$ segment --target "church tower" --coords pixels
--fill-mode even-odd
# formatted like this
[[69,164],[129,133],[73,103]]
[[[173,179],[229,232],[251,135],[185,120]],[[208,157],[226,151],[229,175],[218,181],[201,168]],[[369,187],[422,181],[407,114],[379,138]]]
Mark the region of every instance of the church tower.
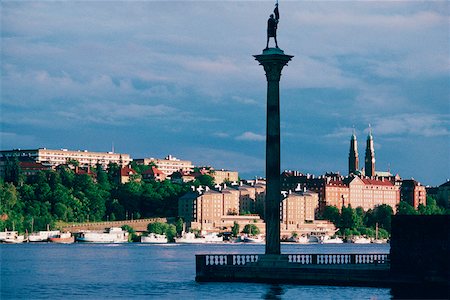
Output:
[[369,125],[369,133],[367,137],[366,147],[365,156],[365,175],[370,177],[375,176],[375,158],[372,131]]
[[351,174],[355,174],[356,172],[359,168],[359,159],[357,145],[357,141],[356,137],[355,132],[353,132],[350,143],[350,148],[348,160],[349,175]]

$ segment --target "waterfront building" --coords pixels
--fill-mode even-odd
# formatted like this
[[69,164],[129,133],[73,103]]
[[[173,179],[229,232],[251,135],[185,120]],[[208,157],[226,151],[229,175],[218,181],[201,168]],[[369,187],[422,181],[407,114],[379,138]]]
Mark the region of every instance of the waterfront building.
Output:
[[[21,161],[33,161],[37,163],[40,163],[45,166],[49,166],[53,168],[59,165],[66,164],[71,161],[77,161],[80,167],[95,166],[99,164],[106,168],[108,164],[113,163],[123,166],[127,166],[132,160],[129,154],[108,152],[93,152],[85,150],[75,150],[62,149],[58,150],[42,148],[37,149],[21,150],[22,149],[8,150],[4,150],[0,151],[0,154],[3,159],[8,159],[12,157],[17,157]],[[1,168],[4,163],[0,165]]]
[[280,217],[282,226],[281,227],[282,230],[290,231],[290,232],[299,230],[303,224],[308,223],[314,222],[315,218],[315,212],[318,206],[319,202],[318,198],[318,194],[307,191],[293,191],[289,190],[281,202],[281,210],[280,208],[281,215]]
[[186,172],[191,172],[194,167],[191,161],[181,160],[171,155],[169,155],[163,159],[153,158],[141,158],[133,160],[138,164],[141,165],[148,165],[153,164],[161,171],[168,176],[171,176],[175,172],[179,171]]
[[401,183],[401,201],[404,201],[412,206],[416,209],[417,209],[420,204],[426,206],[426,196],[427,194],[425,186],[421,185],[420,183],[413,179],[409,179],[407,180],[403,180]]
[[392,207],[395,214],[397,205],[400,201],[400,187],[387,180],[381,179],[374,179],[367,177],[361,177],[355,176],[348,179],[349,195],[349,204],[354,208],[361,207],[366,211],[382,204],[386,204]]

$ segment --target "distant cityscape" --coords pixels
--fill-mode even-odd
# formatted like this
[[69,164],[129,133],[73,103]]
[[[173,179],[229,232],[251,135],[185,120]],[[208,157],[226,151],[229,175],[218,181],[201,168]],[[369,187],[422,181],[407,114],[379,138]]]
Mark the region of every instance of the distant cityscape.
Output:
[[[111,163],[120,167],[118,183],[123,184],[135,180],[153,180],[160,181],[169,180],[173,183],[188,183],[203,175],[212,176],[215,186],[193,187],[192,191],[179,198],[178,205],[178,214],[186,223],[187,228],[204,231],[218,231],[224,228],[231,228],[235,222],[241,226],[252,222],[264,234],[264,215],[265,181],[263,177],[249,180],[240,179],[237,171],[218,169],[208,166],[194,166],[192,161],[179,159],[171,155],[164,158],[131,158],[130,154],[122,153],[39,148],[25,150],[17,149],[0,151],[0,174],[4,175],[8,161],[16,157],[23,175],[31,177],[40,171],[51,170],[61,165],[70,165],[77,174],[87,174],[95,177],[95,173],[91,172],[91,168],[100,166],[106,170]],[[345,207],[362,208],[365,212],[381,205],[389,205],[395,214],[400,201],[407,203],[417,210],[420,205],[427,206],[427,194],[437,198],[449,199],[450,181],[445,182],[437,187],[427,187],[413,179],[402,179],[399,174],[391,174],[390,170],[380,171],[375,168],[375,155],[372,132],[368,133],[366,143],[364,167],[359,169],[359,159],[357,138],[355,134],[351,135],[348,160],[348,172],[346,176],[332,172],[317,176],[287,169],[281,173],[282,200],[280,206],[281,234],[288,236],[294,231],[303,234],[320,234],[330,235],[336,230],[332,223],[315,219],[318,213],[322,213],[327,206],[333,206],[341,210]],[[136,166],[149,166],[140,173],[135,170]]]

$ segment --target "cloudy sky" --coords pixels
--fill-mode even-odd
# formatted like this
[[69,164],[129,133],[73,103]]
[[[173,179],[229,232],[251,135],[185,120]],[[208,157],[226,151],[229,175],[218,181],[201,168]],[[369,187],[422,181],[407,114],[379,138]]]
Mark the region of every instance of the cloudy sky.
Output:
[[[264,175],[266,82],[263,70],[251,55],[260,53],[265,46],[267,18],[275,6],[273,1],[11,1],[1,1],[1,149],[44,147],[110,151],[113,145],[116,152],[131,154],[133,158],[175,156],[202,165],[238,170],[243,178]],[[362,162],[368,127],[371,123],[375,142],[376,170],[387,170],[432,185],[443,184],[450,175],[450,38],[449,21],[450,9],[448,1],[280,1],[279,45],[286,53],[296,56],[283,71],[281,86],[282,168],[320,175],[327,171],[339,171],[346,175],[350,136],[354,126],[359,142],[359,154]]]

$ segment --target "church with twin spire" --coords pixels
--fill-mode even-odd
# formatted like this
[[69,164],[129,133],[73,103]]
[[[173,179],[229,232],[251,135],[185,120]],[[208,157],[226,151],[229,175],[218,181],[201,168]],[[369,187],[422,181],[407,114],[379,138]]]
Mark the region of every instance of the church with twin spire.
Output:
[[373,177],[379,175],[387,175],[388,172],[376,172],[375,167],[375,157],[374,144],[371,127],[367,136],[365,153],[364,168],[361,170],[359,170],[359,159],[357,143],[357,139],[356,135],[354,131],[351,137],[350,144],[349,158],[348,161],[349,175],[352,174],[357,175],[361,175],[369,177]]

